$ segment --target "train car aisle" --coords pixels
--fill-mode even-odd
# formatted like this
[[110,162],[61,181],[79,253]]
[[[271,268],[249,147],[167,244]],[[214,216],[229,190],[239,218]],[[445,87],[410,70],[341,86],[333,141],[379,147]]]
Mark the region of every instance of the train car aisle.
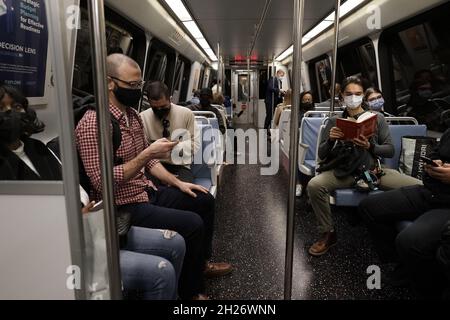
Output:
[[[216,223],[213,259],[217,261],[226,261],[232,263],[235,269],[232,274],[223,278],[208,280],[207,285],[208,294],[215,300],[274,300],[283,299],[283,293],[286,232],[286,216],[288,177],[282,168],[276,176],[260,176],[260,165],[228,165],[224,171],[217,200]],[[368,290],[367,285],[367,267],[377,264],[378,260],[371,246],[365,227],[359,223],[355,224],[348,212],[335,212],[339,234],[339,243],[326,255],[320,258],[311,257],[307,253],[307,249],[316,236],[315,217],[303,198],[297,200],[296,237],[294,260],[293,299],[408,299],[413,297],[409,289],[388,287],[383,281],[381,290]],[[390,266],[381,266],[383,272]]]

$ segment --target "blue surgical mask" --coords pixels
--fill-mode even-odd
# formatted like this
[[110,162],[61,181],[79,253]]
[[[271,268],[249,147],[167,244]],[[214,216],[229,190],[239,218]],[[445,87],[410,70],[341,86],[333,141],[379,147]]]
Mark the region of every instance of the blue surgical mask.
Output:
[[432,98],[433,93],[431,89],[428,89],[424,90],[418,90],[418,95],[422,98],[427,100]]
[[382,98],[381,98],[368,102],[369,108],[374,111],[382,111],[385,104],[385,100]]

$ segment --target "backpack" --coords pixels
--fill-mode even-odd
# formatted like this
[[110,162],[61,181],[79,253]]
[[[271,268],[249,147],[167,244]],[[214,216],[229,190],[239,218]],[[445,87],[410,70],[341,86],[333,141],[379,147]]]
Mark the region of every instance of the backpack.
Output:
[[[96,111],[95,101],[95,97],[90,95],[84,98],[75,97],[73,101],[74,113],[74,124],[76,128],[85,115],[87,111],[92,110]],[[114,166],[123,164],[123,159],[117,156],[117,152],[122,142],[122,137],[120,129],[120,125],[116,118],[111,114],[112,134],[113,149],[114,161]],[[89,195],[92,190],[90,180],[87,174],[78,150],[77,151],[77,155],[79,167],[79,174],[80,184]],[[60,157],[59,136],[48,143],[47,145],[55,154],[59,159]]]
[[[74,100],[74,115],[75,129],[83,118],[88,111],[92,110],[96,111],[95,98],[94,96],[88,96],[78,100]],[[113,158],[114,166],[122,165],[124,160],[117,156],[117,152],[120,147],[122,141],[122,137],[120,129],[120,125],[116,118],[111,114],[112,133],[113,153]],[[77,152],[78,156],[79,170],[80,183],[83,188],[90,194],[92,188],[91,187],[90,180],[87,174],[83,163],[78,151]]]

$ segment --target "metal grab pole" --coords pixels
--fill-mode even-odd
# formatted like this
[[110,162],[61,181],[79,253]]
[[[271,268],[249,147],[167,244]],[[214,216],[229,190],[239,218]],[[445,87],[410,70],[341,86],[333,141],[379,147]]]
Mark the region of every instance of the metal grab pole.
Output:
[[89,0],[88,6],[90,26],[92,54],[97,110],[97,119],[99,143],[99,153],[101,164],[101,169],[105,218],[105,227],[109,280],[109,284],[111,299],[116,300],[122,299],[121,276],[120,268],[118,236],[116,226],[116,219],[114,207],[114,189],[112,141],[109,129],[111,122],[109,108],[109,104],[106,68],[106,34],[104,8],[104,0]]
[[334,25],[335,31],[334,41],[333,54],[332,62],[333,66],[332,67],[331,96],[330,117],[333,115],[335,108],[336,83],[337,71],[337,59],[339,40],[340,13],[340,8],[341,0],[336,0],[335,17],[335,21]]
[[302,69],[301,71],[302,53],[302,40],[303,30],[304,8],[304,0],[294,0],[294,44],[293,67],[293,103],[291,115],[290,142],[290,177],[289,186],[288,209],[286,240],[285,280],[284,290],[284,296],[285,300],[290,300],[292,296],[293,257],[294,251],[295,215],[295,207],[298,159],[299,125],[299,112]]

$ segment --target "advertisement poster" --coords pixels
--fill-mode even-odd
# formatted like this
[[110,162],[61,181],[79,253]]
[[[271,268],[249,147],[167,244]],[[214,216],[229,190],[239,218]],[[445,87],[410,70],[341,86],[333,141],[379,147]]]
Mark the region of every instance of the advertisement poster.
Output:
[[46,67],[47,61],[48,39],[48,31],[45,6],[45,0],[0,0],[0,82],[18,87],[28,97],[44,97],[45,93]]

